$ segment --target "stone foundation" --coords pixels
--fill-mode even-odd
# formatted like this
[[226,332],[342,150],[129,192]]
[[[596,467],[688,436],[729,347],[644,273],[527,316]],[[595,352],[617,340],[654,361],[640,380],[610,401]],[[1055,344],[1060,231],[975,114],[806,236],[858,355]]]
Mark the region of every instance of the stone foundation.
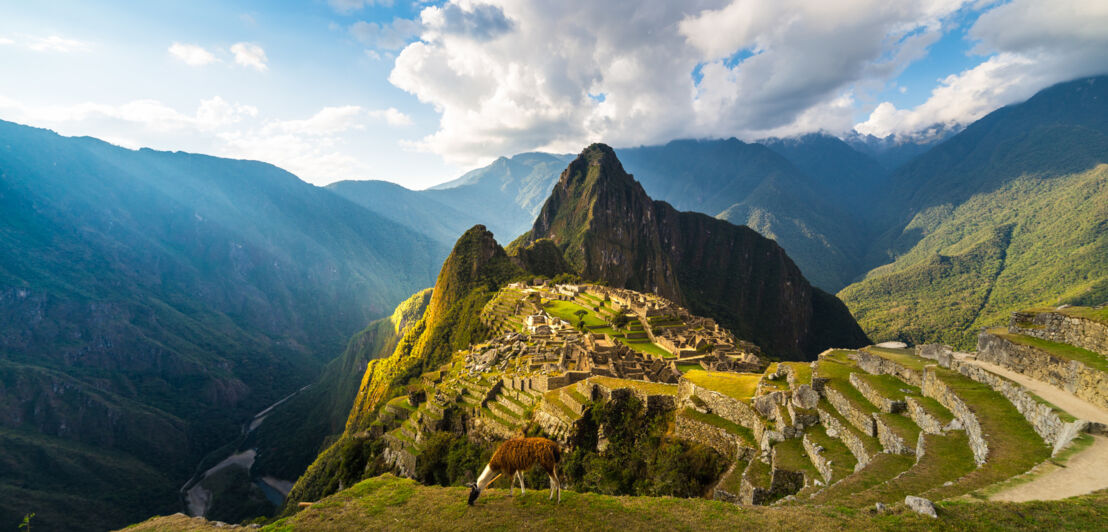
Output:
[[861,439],[859,438],[845,426],[836,418],[829,413],[821,409],[817,408],[820,419],[828,435],[840,439],[855,457],[857,461],[855,471],[859,470],[866,466],[872,458]]
[[1091,368],[1079,361],[1058,358],[1045,351],[1030,346],[1014,343],[1004,338],[983,331],[978,338],[978,350],[977,359],[998,365],[1067,391],[1102,408],[1108,409],[1108,373]]
[[911,397],[907,397],[905,402],[907,407],[907,412],[909,416],[924,433],[935,434],[942,434],[944,427],[940,420],[936,418],[926,411],[921,405],[918,399]]
[[1017,312],[1012,315],[1009,326],[1010,332],[1031,336],[1055,342],[1068,344],[1103,354],[1108,354],[1108,325],[1097,321],[1071,316],[1056,312],[1045,312],[1033,313]]

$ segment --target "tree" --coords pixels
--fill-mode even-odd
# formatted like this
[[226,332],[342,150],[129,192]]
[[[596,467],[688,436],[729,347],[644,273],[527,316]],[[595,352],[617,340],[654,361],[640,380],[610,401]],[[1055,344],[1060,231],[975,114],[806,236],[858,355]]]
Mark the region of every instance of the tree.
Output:
[[31,529],[30,524],[31,520],[37,515],[34,512],[24,515],[23,519],[21,523],[17,528],[20,530],[23,530],[27,532],[30,532]]
[[612,325],[617,328],[621,329],[625,327],[629,323],[630,319],[626,314],[617,314],[612,321]]

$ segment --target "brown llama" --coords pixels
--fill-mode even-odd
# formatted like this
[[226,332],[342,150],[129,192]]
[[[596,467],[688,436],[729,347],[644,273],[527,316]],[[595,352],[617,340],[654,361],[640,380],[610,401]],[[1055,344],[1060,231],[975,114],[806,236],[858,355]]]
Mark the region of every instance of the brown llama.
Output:
[[517,478],[521,488],[521,494],[525,494],[523,479],[523,472],[528,470],[536,463],[540,463],[549,476],[551,489],[549,497],[552,501],[556,490],[560,503],[561,489],[557,471],[557,465],[561,457],[561,451],[557,443],[545,438],[536,437],[514,438],[503,442],[495,452],[476,482],[469,485],[471,489],[467,504],[472,505],[482,491],[500,476],[505,474],[511,479],[510,488],[510,496],[514,495],[514,486]]

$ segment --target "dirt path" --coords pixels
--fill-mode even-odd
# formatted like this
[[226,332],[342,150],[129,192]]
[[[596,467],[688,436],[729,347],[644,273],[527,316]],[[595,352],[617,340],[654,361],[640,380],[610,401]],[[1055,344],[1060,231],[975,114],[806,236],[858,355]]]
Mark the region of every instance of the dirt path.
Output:
[[[989,500],[1019,502],[1033,500],[1056,500],[1088,493],[1108,487],[1108,437],[1093,435],[1094,443],[1068,459],[1063,466],[1050,461],[1038,466],[1034,478],[1027,482],[1004,489],[992,495]],[[986,362],[963,359],[963,363],[973,364],[1018,383],[1045,400],[1077,418],[1108,424],[1108,412],[1068,392],[1000,366]]]
[[1061,467],[1048,462],[1050,469],[1029,481],[1001,491],[991,496],[989,500],[1017,502],[1036,500],[1055,500],[1085,494],[1108,487],[1108,437],[1096,435],[1092,445],[1072,457]]

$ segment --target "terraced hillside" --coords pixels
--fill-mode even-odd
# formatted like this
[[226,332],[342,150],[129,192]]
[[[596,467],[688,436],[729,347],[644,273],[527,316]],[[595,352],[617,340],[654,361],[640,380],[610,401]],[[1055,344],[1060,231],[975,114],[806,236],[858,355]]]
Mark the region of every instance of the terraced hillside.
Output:
[[[534,288],[519,283],[499,292],[484,309],[482,319],[507,331],[514,343],[489,342],[460,352],[439,370],[424,375],[408,394],[388,401],[371,430],[383,434],[395,472],[409,477],[416,471],[429,435],[448,428],[451,412],[464,411],[468,436],[496,441],[524,433],[541,433],[561,441],[571,453],[594,430],[602,439],[615,436],[589,412],[632,396],[639,407],[664,419],[667,436],[707,447],[726,459],[727,466],[702,495],[730,504],[776,507],[748,515],[772,521],[796,516],[834,527],[862,516],[853,528],[878,527],[889,516],[916,523],[904,507],[909,499],[921,496],[923,508],[934,508],[945,526],[1012,527],[1046,523],[1051,513],[1092,499],[1069,500],[1056,506],[1030,503],[995,514],[995,501],[1054,500],[1108,489],[1108,463],[1101,459],[1108,447],[1108,407],[1102,403],[1108,358],[1102,349],[1108,339],[1108,322],[1102,309],[1074,308],[1016,313],[1008,328],[983,331],[977,353],[961,353],[937,344],[905,348],[871,346],[859,350],[829,349],[813,363],[786,362],[762,364],[763,371],[718,371],[668,358],[676,382],[600,375],[594,369],[567,368],[575,360],[562,349],[556,362],[544,356],[552,352],[535,334],[534,312],[574,301],[593,311],[574,315],[582,329],[596,331],[606,327],[597,323],[605,301],[579,295],[550,300],[566,286]],[[328,509],[345,507],[354,495],[347,491],[281,523],[296,527],[323,519]],[[490,517],[510,511],[496,489],[482,504]],[[707,503],[660,498],[680,516]],[[358,486],[401,486],[384,476]],[[971,524],[963,520],[970,514],[997,520]],[[170,531],[192,522],[161,520]],[[566,501],[594,501],[597,496],[580,493]],[[1024,518],[1021,525],[1009,520],[1013,509]],[[729,515],[725,505],[705,507]],[[338,520],[356,519],[343,510]],[[528,511],[542,511],[532,502],[527,502]],[[584,478],[569,487],[590,485]],[[717,520],[692,522],[708,527]]]

